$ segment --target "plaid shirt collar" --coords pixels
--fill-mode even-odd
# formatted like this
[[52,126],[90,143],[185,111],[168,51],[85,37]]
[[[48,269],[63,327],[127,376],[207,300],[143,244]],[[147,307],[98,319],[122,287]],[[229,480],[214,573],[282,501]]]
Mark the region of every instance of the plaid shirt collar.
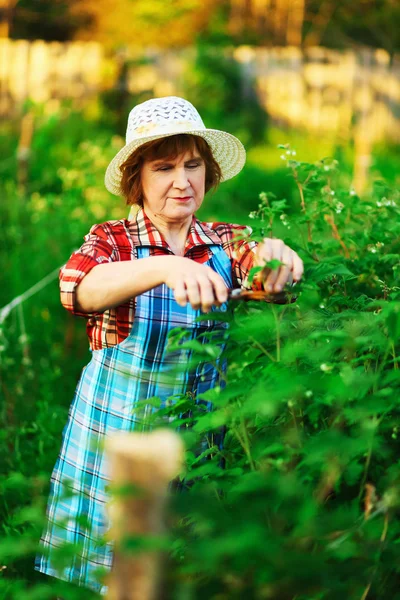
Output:
[[[169,249],[169,245],[164,239],[162,235],[145,213],[143,209],[139,209],[136,218],[136,222],[132,222],[135,226],[135,233],[138,239],[138,244],[142,246],[153,246],[163,247]],[[185,247],[185,253],[194,247],[205,245],[223,245],[218,235],[203,222],[201,222],[193,215]]]

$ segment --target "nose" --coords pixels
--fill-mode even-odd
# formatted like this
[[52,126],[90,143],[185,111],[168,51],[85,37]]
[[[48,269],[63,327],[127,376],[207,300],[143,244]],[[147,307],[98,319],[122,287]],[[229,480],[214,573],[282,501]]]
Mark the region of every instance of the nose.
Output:
[[183,190],[187,189],[190,185],[187,172],[185,168],[184,167],[180,167],[175,170],[173,186],[178,189]]

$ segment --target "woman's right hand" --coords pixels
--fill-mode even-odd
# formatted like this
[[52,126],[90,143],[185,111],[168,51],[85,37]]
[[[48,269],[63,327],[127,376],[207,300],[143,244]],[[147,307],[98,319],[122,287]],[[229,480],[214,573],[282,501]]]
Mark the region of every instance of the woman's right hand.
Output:
[[165,283],[169,288],[173,290],[175,299],[180,306],[185,306],[189,302],[193,309],[200,309],[204,312],[209,312],[213,304],[219,306],[228,300],[228,289],[222,277],[210,267],[206,266],[184,257],[174,257],[175,263],[165,277]]

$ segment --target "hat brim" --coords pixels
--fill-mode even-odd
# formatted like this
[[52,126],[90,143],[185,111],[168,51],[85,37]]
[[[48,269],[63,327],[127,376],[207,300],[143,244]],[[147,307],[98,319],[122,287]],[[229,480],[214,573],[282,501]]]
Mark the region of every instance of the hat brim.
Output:
[[246,151],[239,139],[229,133],[213,129],[177,131],[169,133],[163,133],[156,135],[144,136],[125,145],[116,155],[110,163],[107,168],[105,176],[105,187],[112,193],[121,197],[122,193],[120,185],[122,176],[120,167],[134,151],[146,143],[163,138],[181,134],[187,134],[199,136],[206,140],[212,150],[213,156],[220,167],[222,175],[221,181],[229,180],[241,171],[245,163],[246,157]]

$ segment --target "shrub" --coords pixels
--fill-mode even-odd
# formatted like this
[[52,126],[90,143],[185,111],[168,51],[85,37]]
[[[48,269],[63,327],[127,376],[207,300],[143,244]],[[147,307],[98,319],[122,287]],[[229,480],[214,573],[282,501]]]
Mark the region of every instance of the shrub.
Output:
[[[180,404],[166,410],[175,416],[174,426],[189,427],[184,435],[188,449],[186,492],[175,497],[174,509],[178,524],[173,532],[175,569],[169,585],[175,590],[171,598],[180,597],[217,599],[250,598],[293,599],[386,598],[398,596],[399,567],[399,413],[398,402],[399,384],[400,288],[395,281],[399,266],[399,193],[388,190],[384,182],[377,182],[370,198],[361,198],[351,189],[345,189],[338,184],[337,162],[326,159],[314,165],[294,160],[289,146],[280,148],[298,189],[299,213],[289,218],[286,202],[261,193],[259,208],[251,214],[255,239],[275,233],[277,223],[289,230],[285,239],[305,260],[305,279],[287,294],[296,296],[295,302],[284,305],[250,302],[231,306],[226,316],[231,325],[225,353],[228,363],[225,386],[208,391],[202,398],[213,403],[214,411],[206,414],[200,407],[182,421]],[[226,429],[224,448],[212,447],[200,457],[195,454],[201,437],[222,427]],[[212,353],[212,339],[198,357],[204,359],[204,352]],[[180,343],[186,339],[181,331]]]

